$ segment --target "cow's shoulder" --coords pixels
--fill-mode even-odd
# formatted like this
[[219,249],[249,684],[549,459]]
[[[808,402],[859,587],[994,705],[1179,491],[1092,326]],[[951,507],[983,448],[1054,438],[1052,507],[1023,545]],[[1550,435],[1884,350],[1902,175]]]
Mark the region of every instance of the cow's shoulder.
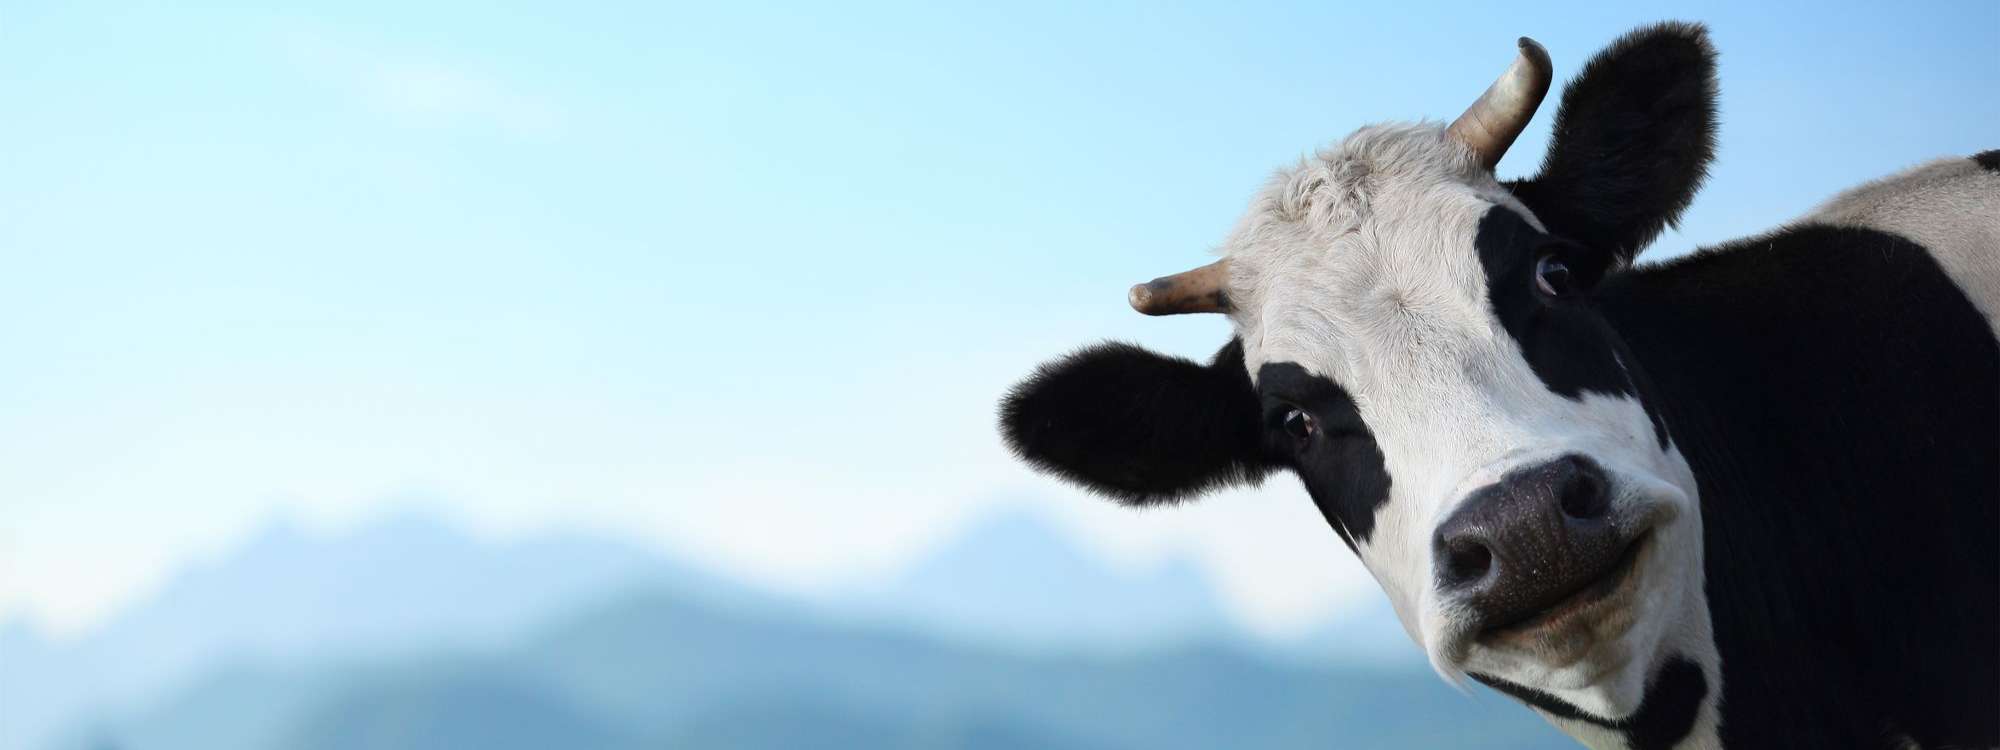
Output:
[[[2000,449],[2000,344],[1995,343],[1994,312],[2000,309],[2000,174],[1976,159],[1933,162],[1844,192],[1804,218],[1770,231],[1608,277],[1601,304],[1639,363],[1700,485],[1707,593],[1722,670],[1723,737],[1731,747],[1847,747],[1855,736],[1923,738],[1927,746],[1992,747],[1999,726],[1984,708],[2000,702],[2000,652],[1994,651],[1992,622],[2000,621],[2000,555],[1991,529],[2000,528],[2000,479],[1991,459]],[[1827,660],[1823,633],[1850,632],[1869,647]],[[1792,706],[1830,706],[1821,725],[1800,726]]]
[[1933,161],[1840,193],[1805,217],[1806,222],[1877,230],[1902,236],[1923,247],[1982,314],[2000,336],[2000,149],[1968,158],[1950,158]]

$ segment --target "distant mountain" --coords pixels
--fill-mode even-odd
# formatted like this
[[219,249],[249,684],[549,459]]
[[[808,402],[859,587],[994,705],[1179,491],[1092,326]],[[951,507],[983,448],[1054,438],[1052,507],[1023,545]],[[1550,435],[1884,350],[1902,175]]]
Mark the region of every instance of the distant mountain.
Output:
[[132,705],[199,675],[229,664],[323,662],[374,654],[500,646],[547,619],[638,585],[669,589],[697,599],[748,600],[758,595],[636,546],[609,539],[581,536],[549,536],[505,544],[484,544],[434,521],[405,517],[330,536],[307,534],[287,524],[273,525],[218,560],[182,571],[150,598],[77,641],[53,645],[12,631],[0,637],[0,750],[31,748],[51,730],[98,711]]
[[0,623],[0,664],[5,664],[16,658],[21,658],[40,651],[45,647],[41,634],[25,620],[10,620]]
[[23,748],[49,727],[52,721],[65,714],[76,702],[59,691],[52,693],[44,680],[61,678],[61,662],[55,648],[25,621],[11,621],[0,625],[0,748]]
[[1461,695],[1422,669],[1379,670],[1286,664],[1225,647],[1190,647],[1121,656],[1045,655],[959,645],[907,631],[828,622],[803,614],[748,613],[694,603],[672,593],[634,594],[577,615],[502,653],[397,660],[315,671],[239,672],[207,682],[143,715],[103,723],[75,735],[66,748],[245,750],[252,748],[368,748],[375,750],[469,747],[965,748],[1139,749],[1471,747],[1524,750],[1572,746],[1528,711],[1487,691]]
[[[617,539],[567,534],[492,545],[422,518],[393,519],[334,535],[311,534],[278,523],[216,560],[181,571],[153,596],[76,641],[51,642],[20,622],[0,627],[0,750],[42,750],[59,729],[66,746],[102,747],[91,740],[112,729],[162,748],[319,747],[357,737],[444,737],[468,706],[496,707],[617,746],[629,739],[732,737],[729,716],[763,715],[743,744],[779,746],[798,731],[852,732],[880,746],[984,746],[995,738],[1036,737],[1039,747],[1122,747],[1136,738],[1052,721],[1014,723],[1019,692],[1049,693],[1017,682],[1021,675],[1046,673],[1056,686],[1089,683],[1121,654],[1152,664],[1180,663],[1157,654],[1184,644],[1228,643],[1232,659],[1323,667],[1362,664],[1399,674],[1422,661],[1385,607],[1350,615],[1296,644],[1259,643],[1231,626],[1207,580],[1184,558],[1136,572],[1108,564],[1034,517],[1009,513],[977,523],[902,573],[861,593],[806,604],[754,590]],[[826,703],[827,696],[876,695],[866,706]],[[1004,686],[1001,694],[967,693],[974,686]],[[359,729],[363,721],[385,722],[401,729]],[[1112,684],[1120,693],[1152,690],[1145,685]],[[889,682],[880,694],[854,688]],[[423,705],[422,717],[395,710]]]
[[[306,713],[271,746],[297,750],[324,750],[465,748],[483,750],[548,750],[558,748],[589,748],[593,750],[638,750],[654,746],[595,716],[532,679],[472,670],[443,669],[409,675],[399,680],[360,683],[335,694]],[[210,749],[214,745],[196,744],[182,747]]]
[[1052,525],[1016,511],[984,519],[913,565],[901,576],[850,597],[850,606],[880,617],[956,638],[994,644],[1035,648],[1145,648],[1182,640],[1220,637],[1234,630],[1210,584],[1193,561],[1178,557],[1150,570],[1126,572],[1088,554],[1085,546],[1063,537]]
[[1379,594],[1371,594],[1366,601],[1352,605],[1337,616],[1314,627],[1301,636],[1272,646],[1276,651],[1289,657],[1310,662],[1377,667],[1420,667],[1427,664],[1425,653],[1411,638],[1385,597]]
[[887,582],[843,596],[834,611],[861,613],[873,621],[900,624],[959,640],[1038,651],[1074,649],[1096,652],[1155,649],[1176,643],[1231,640],[1275,656],[1314,663],[1406,667],[1426,664],[1422,651],[1414,645],[1384,597],[1374,596],[1293,638],[1260,640],[1247,635],[1229,616],[1210,582],[1193,560],[1177,555],[1145,570],[1124,570],[1088,553],[1089,546],[1064,537],[1054,525],[1017,511],[994,515],[973,524]]
[[794,750],[798,748],[851,748],[873,750],[1110,750],[1104,746],[1056,736],[1003,719],[932,722],[919,717],[885,718],[840,705],[841,700],[824,698],[762,699],[704,715],[676,731],[660,747],[687,748],[728,748],[732,750]]

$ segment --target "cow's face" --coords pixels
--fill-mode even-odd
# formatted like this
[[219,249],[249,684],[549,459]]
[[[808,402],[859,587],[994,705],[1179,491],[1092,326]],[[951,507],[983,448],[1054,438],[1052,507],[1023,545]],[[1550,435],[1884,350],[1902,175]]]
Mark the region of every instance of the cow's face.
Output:
[[[1566,92],[1556,140],[1541,177],[1509,185],[1493,177],[1494,143],[1434,124],[1366,127],[1270,181],[1224,244],[1224,262],[1135,289],[1135,304],[1161,311],[1226,311],[1238,335],[1207,367],[1116,344],[1092,348],[1045,367],[1003,404],[1003,427],[1016,450],[1037,465],[1134,504],[1172,500],[1283,468],[1297,475],[1328,522],[1380,581],[1408,630],[1447,676],[1472,675],[1523,697],[1552,697],[1585,714],[1614,721],[1635,711],[1660,665],[1681,657],[1713,668],[1702,582],[1700,521],[1694,481],[1623,342],[1596,305],[1597,294],[1690,199],[1709,155],[1713,97],[1710,56],[1698,28],[1667,27],[1628,38],[1600,56]],[[1615,85],[1634,75],[1650,76],[1636,93]]]
[[1366,128],[1271,182],[1226,243],[1226,291],[1252,393],[1269,463],[1296,473],[1332,527],[1352,546],[1387,592],[1407,627],[1446,673],[1465,671],[1558,692],[1601,686],[1636,697],[1644,685],[1603,686],[1617,672],[1642,676],[1701,579],[1699,522],[1692,476],[1645,398],[1617,334],[1592,306],[1592,295],[1614,258],[1548,234],[1538,219],[1440,125]]

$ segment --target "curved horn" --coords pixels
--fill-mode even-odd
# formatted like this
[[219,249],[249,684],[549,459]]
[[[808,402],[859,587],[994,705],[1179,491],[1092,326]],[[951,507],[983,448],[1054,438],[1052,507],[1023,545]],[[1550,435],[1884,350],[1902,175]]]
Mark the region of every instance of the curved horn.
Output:
[[1225,291],[1228,259],[1223,259],[1202,267],[1177,274],[1163,277],[1132,287],[1127,298],[1135,310],[1148,315],[1166,315],[1190,313],[1229,312],[1230,305]]
[[1552,65],[1544,48],[1532,39],[1522,36],[1518,42],[1520,55],[1501,76],[1460,116],[1449,126],[1447,132],[1473,149],[1487,169],[1493,169],[1530,120],[1549,89],[1552,77]]

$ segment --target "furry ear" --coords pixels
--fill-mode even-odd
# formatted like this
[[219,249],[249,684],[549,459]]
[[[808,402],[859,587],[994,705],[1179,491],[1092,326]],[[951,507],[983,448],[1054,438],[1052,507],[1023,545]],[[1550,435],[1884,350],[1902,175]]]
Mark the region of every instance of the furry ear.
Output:
[[1548,152],[1537,177],[1509,184],[1514,193],[1553,233],[1614,255],[1619,263],[1627,263],[1677,219],[1693,199],[1714,156],[1717,92],[1714,51],[1701,24],[1669,22],[1632,31],[1595,56],[1565,88]]
[[1207,366],[1122,343],[1098,344],[1045,364],[1006,395],[999,408],[1001,433],[1015,454],[1037,468],[1129,505],[1148,505],[1176,501],[1231,484],[1258,481],[1271,468],[1263,458],[1260,403],[1245,368],[1240,341],[1231,340]]

